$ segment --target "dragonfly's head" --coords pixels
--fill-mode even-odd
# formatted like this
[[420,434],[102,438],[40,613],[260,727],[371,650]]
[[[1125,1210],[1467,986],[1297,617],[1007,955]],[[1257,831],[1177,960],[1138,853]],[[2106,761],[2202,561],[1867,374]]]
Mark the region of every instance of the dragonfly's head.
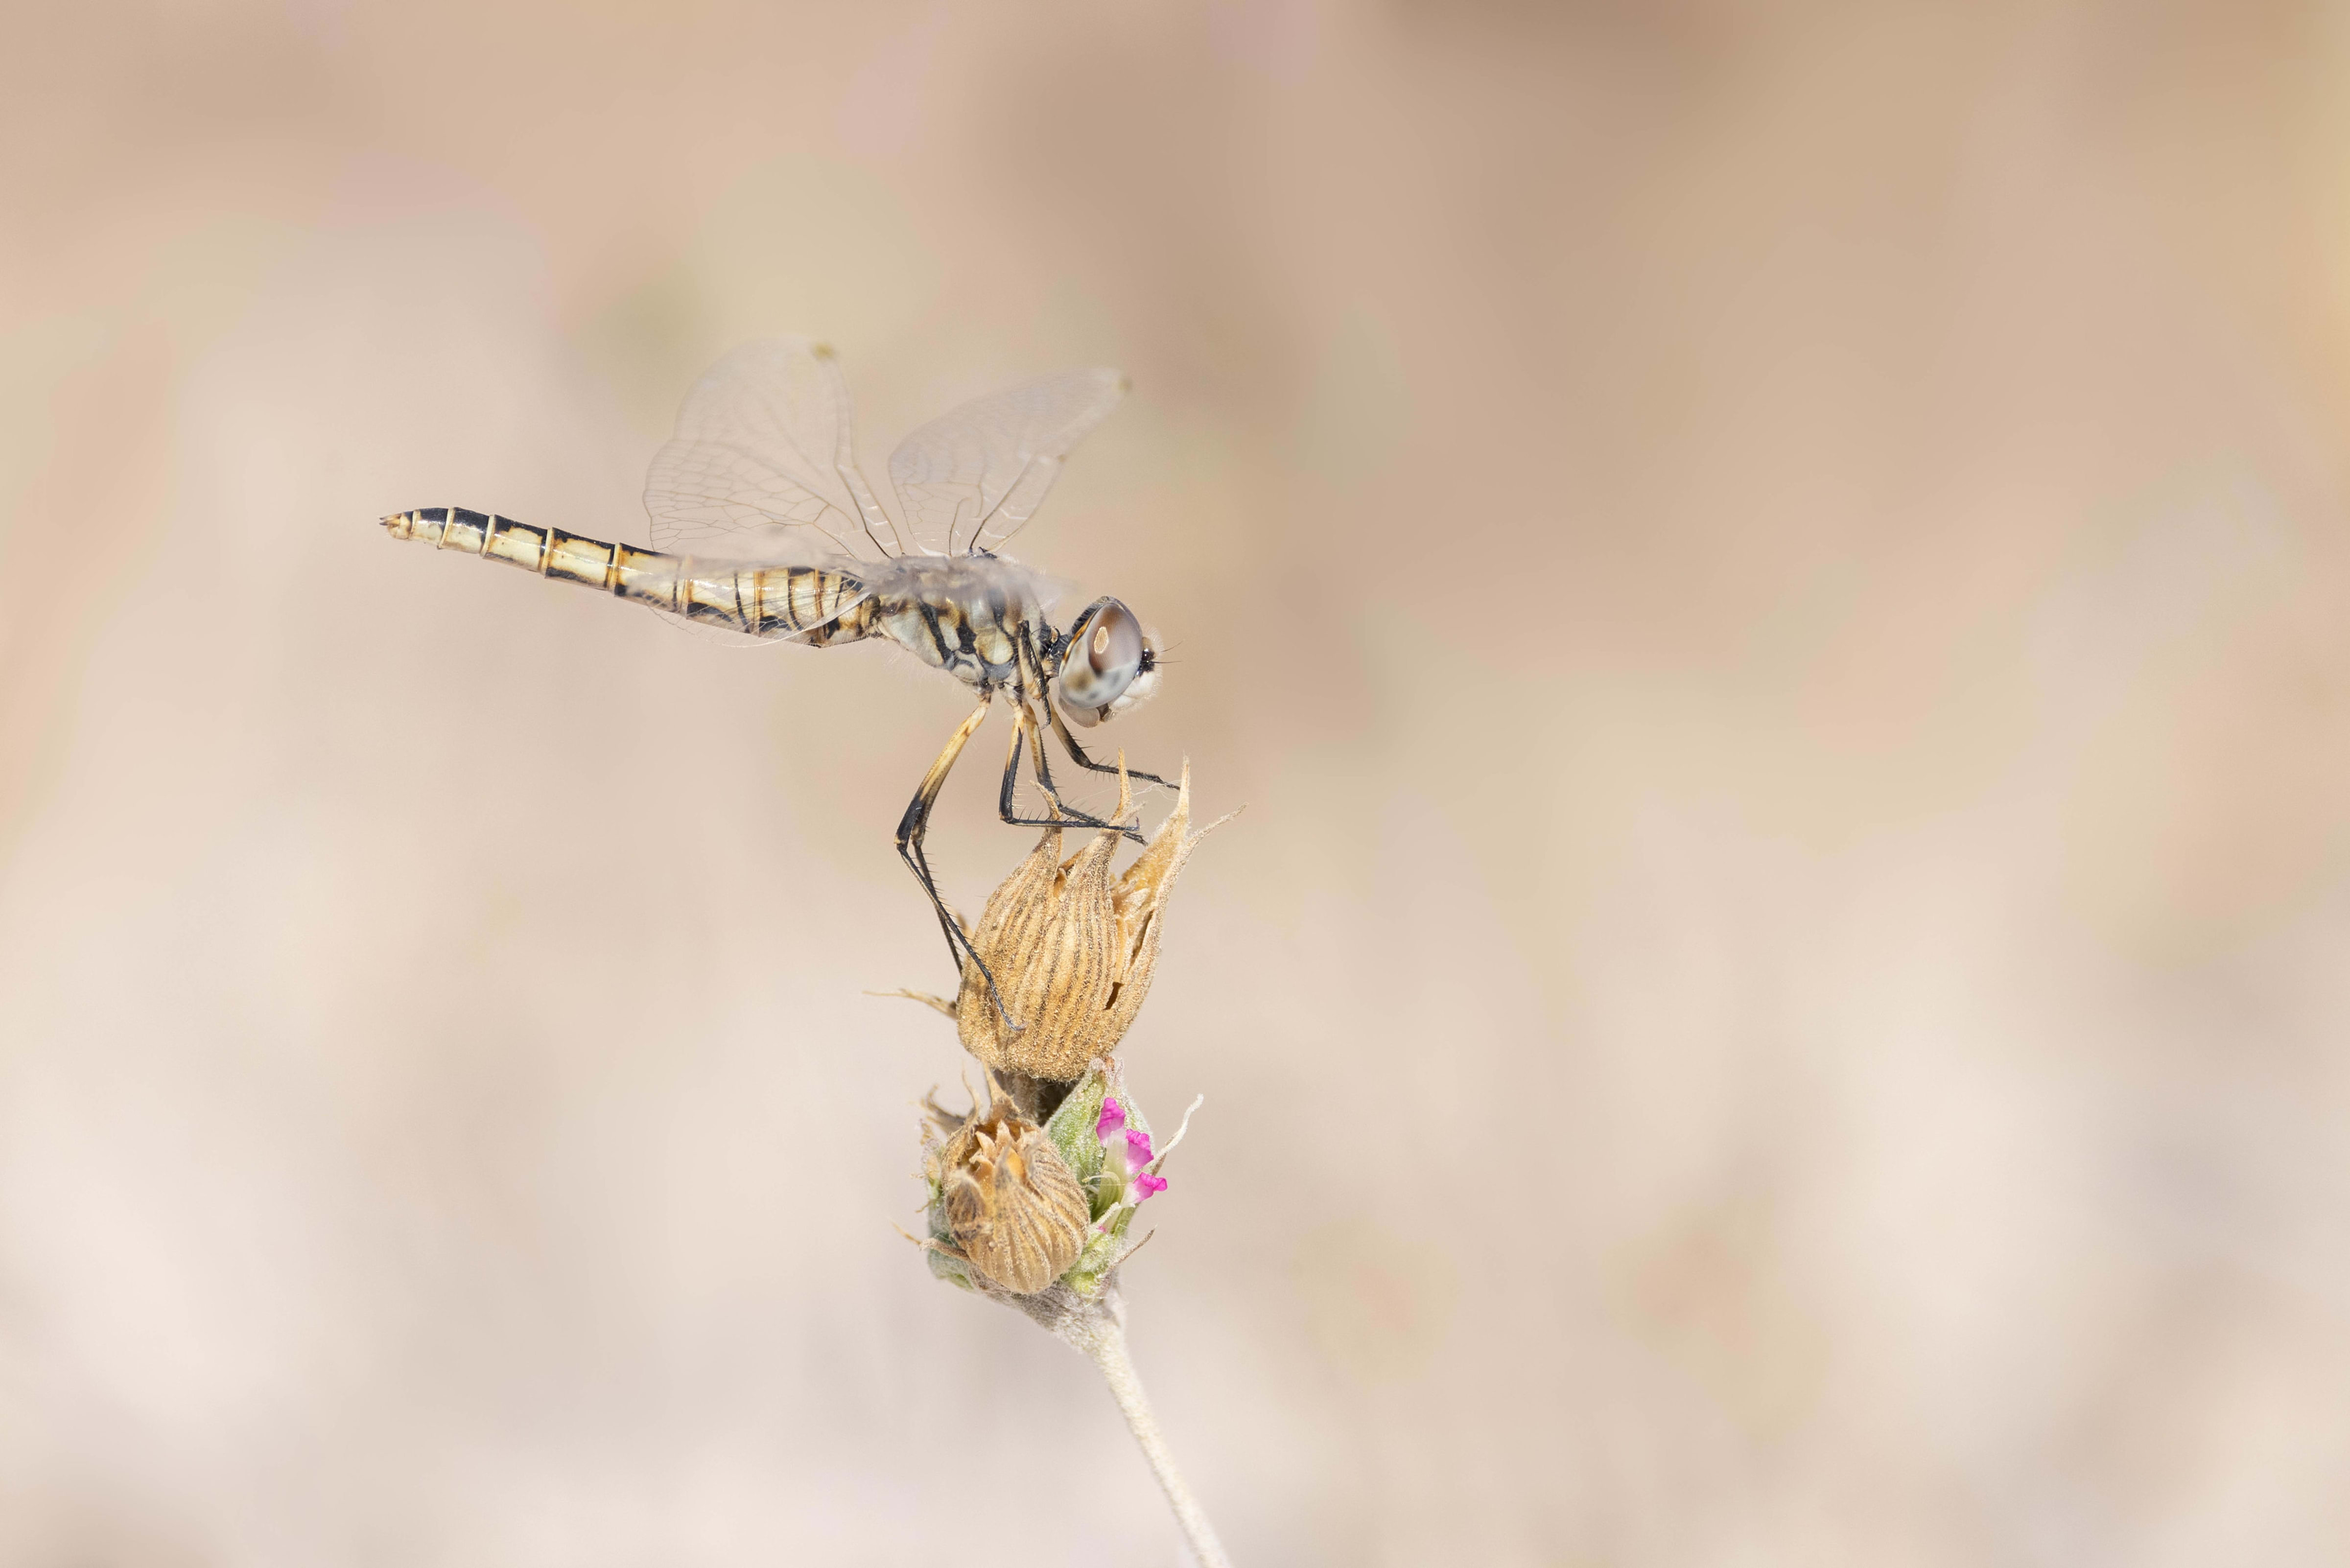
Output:
[[1072,624],[1063,643],[1054,693],[1062,711],[1077,725],[1089,727],[1118,716],[1153,695],[1159,683],[1159,659],[1153,641],[1139,619],[1120,600],[1104,597],[1087,607]]

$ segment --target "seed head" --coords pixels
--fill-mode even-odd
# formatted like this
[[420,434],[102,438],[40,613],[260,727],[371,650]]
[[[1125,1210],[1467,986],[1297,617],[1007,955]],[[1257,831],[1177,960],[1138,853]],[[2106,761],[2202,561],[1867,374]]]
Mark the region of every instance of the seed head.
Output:
[[1161,1168],[1188,1128],[1189,1111],[1174,1137],[1154,1150],[1152,1135],[1114,1062],[1100,1061],[1062,1093],[1058,1106],[1041,1127],[998,1092],[985,1108],[960,1116],[926,1099],[925,1159],[930,1236],[923,1243],[935,1273],[1019,1306],[1043,1323],[1074,1303],[1095,1300],[1114,1284],[1116,1269],[1139,1242],[1128,1236],[1130,1224],[1142,1203],[1169,1187]]
[[1089,1207],[1087,1193],[1040,1126],[1021,1115],[1008,1100],[997,1097],[983,1110],[976,1106],[941,1147],[931,1143],[925,1171],[936,1195],[934,1218],[942,1223],[956,1257],[996,1284],[1023,1296],[1043,1291],[1076,1262],[1087,1239]]
[[[959,1035],[971,1054],[998,1071],[1064,1085],[1083,1077],[1090,1062],[1109,1056],[1134,1020],[1149,989],[1159,948],[1165,905],[1183,862],[1208,829],[1189,833],[1189,765],[1185,765],[1173,810],[1136,860],[1117,877],[1110,871],[1121,835],[1107,828],[1066,862],[1061,858],[1061,826],[1048,827],[1029,857],[989,898],[970,943],[995,981],[994,995],[978,964],[966,960],[955,1009]],[[1129,798],[1122,774],[1118,819],[1127,814]]]

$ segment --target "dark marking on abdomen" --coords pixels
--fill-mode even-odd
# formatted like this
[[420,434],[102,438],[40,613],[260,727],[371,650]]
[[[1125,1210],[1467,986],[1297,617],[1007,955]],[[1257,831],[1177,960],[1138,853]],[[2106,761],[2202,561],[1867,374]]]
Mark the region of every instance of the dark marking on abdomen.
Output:
[[442,548],[487,556],[561,581],[577,583],[693,621],[764,638],[799,636],[814,647],[862,639],[873,629],[872,604],[861,598],[864,585],[847,574],[811,567],[768,567],[699,573],[691,558],[525,524],[500,516],[461,508],[435,507],[394,514],[380,520],[394,537],[422,540]]

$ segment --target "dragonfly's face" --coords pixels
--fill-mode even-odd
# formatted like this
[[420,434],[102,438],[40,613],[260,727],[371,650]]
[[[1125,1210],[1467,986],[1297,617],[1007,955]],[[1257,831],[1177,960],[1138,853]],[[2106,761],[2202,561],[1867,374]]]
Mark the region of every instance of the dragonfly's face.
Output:
[[1159,681],[1158,657],[1149,635],[1128,608],[1116,598],[1104,597],[1090,605],[1071,626],[1055,683],[1055,696],[1063,712],[1076,725],[1091,727],[1124,712],[1154,694]]

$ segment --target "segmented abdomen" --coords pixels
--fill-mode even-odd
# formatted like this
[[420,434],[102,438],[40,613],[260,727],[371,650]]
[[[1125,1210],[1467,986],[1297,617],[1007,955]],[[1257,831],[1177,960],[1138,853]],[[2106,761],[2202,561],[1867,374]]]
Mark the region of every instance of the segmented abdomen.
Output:
[[702,624],[761,638],[795,637],[815,647],[856,640],[870,633],[872,603],[861,584],[846,574],[812,567],[774,566],[734,568],[582,536],[459,508],[422,508],[382,518],[391,535],[497,560],[550,578],[581,584]]

